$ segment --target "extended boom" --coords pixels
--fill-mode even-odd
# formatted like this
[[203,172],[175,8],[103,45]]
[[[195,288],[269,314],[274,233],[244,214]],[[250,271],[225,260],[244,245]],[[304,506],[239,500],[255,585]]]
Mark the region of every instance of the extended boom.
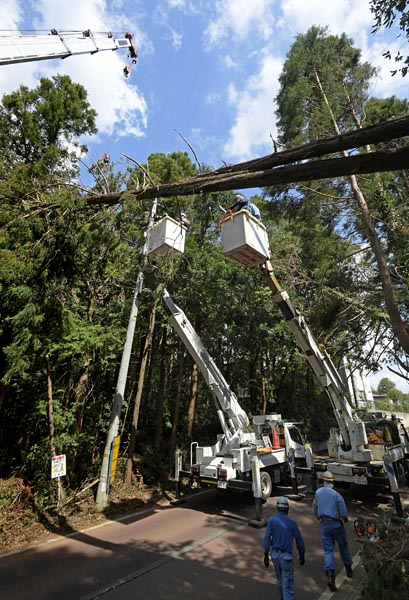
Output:
[[339,451],[339,458],[363,462],[372,460],[372,452],[364,447],[367,443],[367,437],[364,424],[357,416],[344,394],[344,384],[334,364],[325,349],[320,349],[304,318],[293,306],[286,291],[282,289],[273,272],[270,260],[261,265],[262,274],[267,284],[273,293],[273,298],[291,329],[299,345],[320,383],[329,396],[335,417],[341,433],[343,443]]
[[127,48],[131,59],[135,62],[138,55],[132,40],[132,35],[127,32],[123,38],[115,38],[112,32],[104,33],[100,32],[94,33],[89,30],[81,32],[61,32],[53,28],[49,34],[19,35],[7,35],[0,36],[0,65],[4,65],[43,60],[61,58],[82,54],[93,54],[97,52],[108,50],[116,50],[122,48]]

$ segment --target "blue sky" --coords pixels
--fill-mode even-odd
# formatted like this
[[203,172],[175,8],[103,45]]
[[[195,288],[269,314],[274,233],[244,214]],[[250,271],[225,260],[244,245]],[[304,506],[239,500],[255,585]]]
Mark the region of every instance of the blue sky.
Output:
[[200,161],[216,168],[224,161],[234,163],[272,152],[271,136],[275,136],[274,98],[278,91],[278,79],[283,62],[296,34],[304,32],[312,25],[327,26],[332,34],[347,33],[362,50],[364,58],[382,70],[373,87],[374,96],[395,95],[403,97],[408,83],[400,77],[390,77],[391,64],[382,57],[382,52],[398,43],[382,34],[371,35],[372,18],[367,0],[137,0],[131,2],[122,0],[1,0],[0,29],[3,35],[24,30],[71,30],[114,31],[120,38],[129,30],[133,35],[140,56],[128,79],[123,78],[123,68],[128,62],[125,50],[73,57],[63,60],[2,66],[0,70],[0,94],[10,92],[23,83],[30,87],[35,86],[40,77],[64,72],[87,89],[90,103],[98,112],[99,135],[89,143],[90,158],[97,159],[107,151],[115,162],[123,152],[144,163],[150,153],[189,149],[175,131],[179,131],[193,147]]
[[86,142],[90,151],[83,161],[89,165],[107,152],[122,171],[126,167],[121,152],[143,164],[153,152],[187,151],[195,159],[177,132],[181,133],[193,147],[200,162],[215,168],[225,163],[235,163],[273,152],[271,136],[276,137],[274,98],[278,91],[278,80],[285,57],[296,35],[315,25],[327,27],[332,34],[346,33],[362,51],[363,58],[381,70],[373,85],[373,95],[407,97],[407,81],[399,76],[391,77],[392,64],[381,56],[386,49],[396,50],[402,42],[396,39],[394,30],[371,35],[372,18],[367,0],[70,0],[0,0],[0,35],[10,35],[26,30],[71,30],[112,31],[120,37],[130,31],[140,56],[128,79],[123,76],[123,67],[130,63],[125,50],[72,57],[62,60],[0,66],[0,95],[16,90],[22,84],[35,88],[40,77],[50,77],[57,73],[66,74],[86,88],[91,106],[97,110],[99,134]]

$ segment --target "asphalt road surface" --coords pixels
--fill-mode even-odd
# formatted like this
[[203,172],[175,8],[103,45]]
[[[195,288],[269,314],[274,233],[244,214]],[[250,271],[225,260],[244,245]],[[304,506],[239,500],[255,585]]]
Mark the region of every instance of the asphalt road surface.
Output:
[[[275,579],[272,564],[268,570],[264,568],[262,541],[265,529],[250,522],[256,519],[255,509],[251,496],[244,494],[220,498],[212,490],[197,492],[180,503],[154,509],[82,531],[66,537],[57,537],[47,543],[16,553],[0,555],[0,599],[5,600],[111,600],[191,600],[248,600],[254,598],[276,598]],[[302,486],[299,491],[306,494],[300,502],[291,497],[291,488],[277,488],[262,509],[263,520],[275,513],[275,501],[279,495],[288,495],[290,499],[290,516],[296,520],[303,535],[306,546],[306,564],[300,567],[295,559],[295,577],[296,597],[305,600],[322,600],[333,597],[327,590],[319,525],[313,516],[311,507],[313,496]],[[357,516],[379,519],[385,510],[390,510],[387,498],[363,497],[354,489],[343,493],[350,513],[350,522],[346,525],[352,555],[356,557],[360,547],[355,537],[353,523]],[[343,565],[337,552],[336,561],[338,583],[342,584],[344,577]]]

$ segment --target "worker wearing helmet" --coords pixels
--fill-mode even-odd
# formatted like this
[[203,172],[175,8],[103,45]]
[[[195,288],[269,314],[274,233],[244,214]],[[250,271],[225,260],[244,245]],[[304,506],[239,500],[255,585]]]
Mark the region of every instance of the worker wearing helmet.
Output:
[[348,544],[344,523],[348,523],[348,514],[345,502],[343,498],[333,487],[335,479],[333,473],[328,470],[323,473],[323,480],[324,486],[317,489],[313,503],[314,514],[320,522],[321,526],[321,532],[324,551],[324,566],[327,576],[328,586],[331,591],[336,591],[335,578],[335,567],[334,556],[335,542],[337,542],[341,557],[345,566],[347,577],[352,578],[352,560]]
[[190,221],[187,217],[185,212],[181,212],[180,215],[179,220],[184,226],[189,227],[190,225]]
[[305,548],[303,539],[298,526],[295,521],[288,517],[289,505],[289,500],[285,497],[280,497],[277,501],[276,506],[278,513],[269,519],[266,530],[263,543],[264,551],[264,564],[267,569],[269,565],[269,553],[271,550],[271,558],[274,565],[277,581],[279,596],[281,600],[294,600],[294,580],[293,549],[293,541],[295,540],[299,556],[300,565],[304,565],[305,559]]
[[251,202],[243,195],[238,193],[234,197],[234,204],[227,210],[233,212],[237,212],[243,209],[247,210],[253,216],[261,222],[261,217],[260,212],[258,208],[255,204]]

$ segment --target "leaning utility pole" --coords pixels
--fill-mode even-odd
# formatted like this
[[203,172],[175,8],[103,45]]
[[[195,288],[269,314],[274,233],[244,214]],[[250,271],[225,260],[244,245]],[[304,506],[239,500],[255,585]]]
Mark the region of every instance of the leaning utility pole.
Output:
[[108,481],[112,452],[113,442],[118,433],[122,404],[124,397],[129,365],[131,355],[137,315],[138,315],[138,301],[143,285],[143,268],[148,249],[149,239],[149,232],[151,225],[153,225],[157,207],[157,199],[155,199],[152,205],[145,242],[142,255],[142,264],[139,270],[130,314],[127,331],[125,344],[123,350],[121,362],[111,414],[106,444],[103,457],[99,482],[96,498],[96,508],[102,510],[107,506],[109,488]]

